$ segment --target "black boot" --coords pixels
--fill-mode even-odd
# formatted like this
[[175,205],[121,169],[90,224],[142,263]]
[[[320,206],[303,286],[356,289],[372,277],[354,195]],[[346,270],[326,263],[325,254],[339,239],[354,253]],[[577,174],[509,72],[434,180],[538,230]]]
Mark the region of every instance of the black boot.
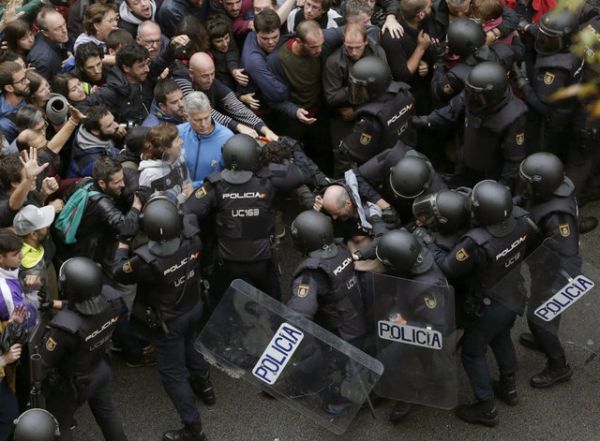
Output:
[[529,333],[521,333],[519,337],[519,343],[523,346],[529,349],[539,351],[541,352],[542,350],[537,341],[537,340],[533,334]]
[[585,234],[594,230],[598,225],[598,219],[595,217],[590,216],[580,217],[578,224],[579,233],[581,234]]
[[396,401],[391,412],[389,417],[389,421],[395,425],[396,425],[403,421],[410,412],[412,408],[412,404],[406,402],[400,401]]
[[499,380],[493,384],[495,396],[508,405],[513,406],[517,405],[519,402],[518,393],[517,395],[515,376],[513,375],[501,375]]
[[192,388],[197,397],[207,406],[211,406],[215,405],[216,401],[216,397],[212,383],[209,376],[205,377],[201,377],[190,377],[190,383]]
[[481,424],[490,427],[494,427],[499,424],[499,420],[496,409],[495,402],[492,398],[491,400],[480,401],[467,405],[462,405],[457,408],[457,416],[464,421],[474,424]]
[[567,364],[565,359],[564,359],[554,362],[549,362],[546,368],[541,372],[530,378],[530,385],[535,388],[548,388],[554,385],[554,384],[569,381],[573,374],[571,367]]
[[183,428],[178,430],[169,431],[163,434],[163,441],[206,441],[207,439],[202,429],[201,422],[196,422],[198,423],[185,424]]

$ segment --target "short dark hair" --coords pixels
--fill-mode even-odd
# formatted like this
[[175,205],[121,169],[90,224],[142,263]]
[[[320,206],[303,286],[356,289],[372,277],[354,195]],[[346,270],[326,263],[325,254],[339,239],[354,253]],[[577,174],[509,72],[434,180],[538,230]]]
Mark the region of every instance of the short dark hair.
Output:
[[0,64],[0,88],[3,88],[8,85],[12,85],[13,81],[13,75],[19,71],[24,70],[22,66],[16,62],[12,61],[6,61],[1,63]]
[[66,98],[68,98],[69,90],[68,82],[75,79],[79,81],[79,79],[74,75],[70,73],[60,73],[55,75],[52,79],[51,84],[51,88],[52,92],[62,95]]
[[281,26],[281,19],[275,11],[271,9],[265,9],[258,14],[255,18],[254,22],[254,26],[256,33],[262,32],[265,33],[269,33],[279,29]]
[[11,155],[7,155],[2,157],[0,161],[0,183],[5,191],[10,190],[12,183],[20,183],[22,179],[21,173],[23,166],[18,156]]
[[4,229],[0,231],[0,254],[5,254],[7,253],[21,250],[23,243],[23,239],[10,230]]
[[26,129],[32,129],[36,125],[42,120],[44,119],[44,115],[40,109],[33,105],[29,104],[22,107],[16,112],[15,117],[15,125],[18,131],[20,132]]
[[148,50],[144,47],[136,43],[123,46],[117,53],[116,58],[116,63],[119,68],[121,68],[124,66],[131,67],[137,62],[144,61],[149,58],[149,54]]
[[103,60],[104,54],[102,47],[92,42],[88,42],[78,46],[75,55],[75,60],[78,67],[82,69],[89,58],[95,57],[99,57]]
[[400,11],[404,19],[410,21],[415,19],[419,13],[425,9],[427,5],[427,0],[402,0],[400,3]]
[[90,132],[93,130],[97,131],[101,131],[101,127],[100,120],[110,112],[110,111],[106,106],[102,105],[97,105],[89,108],[86,113],[86,117],[83,123],[85,129]]
[[163,105],[166,101],[166,96],[176,91],[181,89],[179,85],[175,80],[171,79],[162,80],[158,81],[154,89],[154,97],[157,103],[162,103]]
[[7,24],[4,30],[4,40],[6,41],[7,45],[10,50],[18,53],[20,50],[18,46],[18,41],[22,38],[26,36],[28,32],[31,32],[31,25],[26,21],[22,19],[16,19]]
[[230,33],[231,21],[226,17],[222,14],[214,14],[209,16],[206,22],[206,28],[208,35],[209,39],[221,38]]
[[115,50],[121,47],[128,45],[134,44],[135,41],[131,33],[124,29],[119,28],[111,31],[107,38],[105,42],[107,49],[111,49]]
[[93,167],[92,176],[95,183],[102,181],[108,183],[113,175],[118,172],[122,170],[121,164],[113,159],[107,156],[103,156],[96,160]]

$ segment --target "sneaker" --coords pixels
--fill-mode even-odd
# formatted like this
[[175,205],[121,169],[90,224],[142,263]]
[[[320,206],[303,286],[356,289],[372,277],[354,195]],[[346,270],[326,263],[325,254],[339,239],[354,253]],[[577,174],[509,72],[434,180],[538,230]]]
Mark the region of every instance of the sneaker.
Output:
[[494,400],[479,401],[468,405],[462,405],[457,408],[457,416],[464,421],[473,424],[478,424],[493,428],[499,424],[499,420]]
[[548,366],[541,372],[531,377],[530,381],[530,385],[535,388],[549,388],[555,384],[569,381],[573,374],[571,367],[567,364],[560,367],[552,367]]
[[190,383],[192,388],[195,394],[204,404],[208,406],[212,406],[216,404],[216,397],[212,383],[209,376],[205,377],[190,377]]
[[495,395],[498,398],[506,404],[510,406],[514,406],[518,404],[519,400],[516,388],[516,383],[514,374],[509,376],[501,376],[499,381],[494,382],[493,386]]
[[400,401],[396,401],[394,405],[391,414],[390,412],[389,420],[392,424],[396,425],[402,422],[409,414],[412,408],[412,404],[406,402]]
[[542,352],[542,350],[533,334],[529,333],[521,333],[519,337],[519,343],[523,346],[529,349]]

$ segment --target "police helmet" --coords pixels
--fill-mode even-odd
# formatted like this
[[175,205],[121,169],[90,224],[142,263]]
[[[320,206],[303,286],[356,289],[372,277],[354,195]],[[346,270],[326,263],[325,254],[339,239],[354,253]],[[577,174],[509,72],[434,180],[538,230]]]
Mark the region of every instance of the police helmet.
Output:
[[475,185],[467,202],[467,206],[471,214],[471,217],[479,227],[484,227],[495,236],[500,237],[511,231],[514,226],[514,220],[511,216],[513,205],[512,197],[508,188],[498,182],[491,180],[484,180],[479,182]]
[[167,197],[162,195],[158,195],[153,197],[146,203],[140,216],[141,228],[148,237],[148,246],[153,253],[157,255],[164,256],[170,255],[176,252],[180,245],[180,236],[182,229],[182,214],[175,203]]
[[60,435],[58,423],[52,414],[43,409],[37,408],[33,408],[26,411],[15,420],[14,441],[53,441],[58,439]]
[[249,181],[255,171],[259,169],[260,162],[259,159],[259,146],[256,140],[250,136],[245,134],[236,134],[230,138],[222,147],[222,157],[225,170],[223,170],[221,174],[225,181],[234,184],[242,184]]
[[568,196],[572,191],[572,182],[565,176],[563,164],[557,156],[548,152],[538,152],[530,155],[520,163],[519,174],[521,179],[525,184],[525,191],[532,199],[542,201],[551,199],[554,195],[561,196]]
[[354,105],[359,105],[373,101],[380,97],[386,92],[392,81],[392,74],[388,64],[383,60],[374,56],[367,56],[356,62],[352,67],[349,74],[350,94],[350,102]]
[[487,55],[489,51],[486,41],[485,33],[481,25],[468,18],[461,17],[452,22],[449,26],[447,31],[448,45],[450,52],[459,56],[466,63],[470,65],[475,65],[478,59],[487,59]]
[[60,268],[59,273],[59,282],[60,288],[69,304],[72,307],[84,315],[92,315],[97,314],[105,309],[107,305],[107,301],[101,293],[102,287],[102,272],[99,266],[93,261],[86,257],[74,257],[65,261]]
[[416,275],[421,274],[430,269],[433,263],[433,257],[427,248],[423,246],[414,235],[405,230],[393,230],[384,234],[379,240],[376,247],[376,256],[384,265],[388,270],[397,275]]
[[495,62],[482,62],[473,68],[468,76],[465,86],[465,94],[467,106],[473,113],[485,112],[491,110],[503,101],[506,95],[508,88],[508,79],[505,69],[499,64]]
[[577,31],[579,26],[577,16],[568,10],[564,9],[559,11],[551,11],[543,15],[540,21],[534,44],[536,52],[542,55],[551,55],[559,52],[563,52],[567,51],[570,45],[573,34]]
[[399,161],[390,169],[389,182],[391,189],[397,197],[408,199],[413,199],[421,195],[429,188],[432,172],[431,167],[425,159],[416,156],[408,155]]
[[467,195],[461,192],[453,190],[444,190],[437,193],[421,196],[415,199],[413,203],[412,209],[415,219],[419,220],[426,225],[432,225],[443,233],[451,233],[456,232],[467,226],[469,219],[469,213],[466,206]]
[[334,240],[334,232],[332,223],[330,218],[323,213],[312,210],[306,210],[297,216],[291,225],[291,234],[295,247],[304,254],[318,252],[322,258],[334,255],[333,252],[337,248],[333,246]]

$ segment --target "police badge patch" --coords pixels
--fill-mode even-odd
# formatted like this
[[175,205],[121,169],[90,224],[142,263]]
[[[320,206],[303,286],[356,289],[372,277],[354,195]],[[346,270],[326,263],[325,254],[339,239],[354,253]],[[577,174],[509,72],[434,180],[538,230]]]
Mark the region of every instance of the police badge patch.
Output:
[[516,144],[520,146],[524,144],[525,136],[524,132],[522,132],[516,134]]
[[122,269],[123,273],[129,274],[129,273],[133,272],[133,269],[130,261],[128,261],[123,264]]
[[297,292],[297,296],[301,298],[303,298],[307,296],[310,290],[310,286],[306,284],[300,284],[298,287]]
[[373,136],[367,133],[361,133],[359,142],[360,142],[361,145],[368,145],[371,141],[372,137]]
[[455,92],[451,84],[448,83],[443,86],[443,92],[448,95],[449,95]]
[[553,73],[549,72],[545,72],[543,80],[545,85],[551,85],[553,82],[555,78],[555,76]]
[[195,197],[198,199],[202,198],[202,197],[206,196],[207,193],[204,187],[200,187],[195,193]]
[[56,349],[57,343],[52,337],[49,337],[47,340],[45,345],[46,349],[50,352],[54,351]]
[[457,251],[455,256],[457,261],[464,261],[470,256],[464,248],[461,248],[461,249]]
[[424,301],[425,305],[428,309],[432,309],[436,308],[437,304],[437,299],[434,294],[429,294],[424,296]]
[[570,236],[570,227],[568,223],[564,224],[560,224],[559,228],[561,236],[566,238]]

